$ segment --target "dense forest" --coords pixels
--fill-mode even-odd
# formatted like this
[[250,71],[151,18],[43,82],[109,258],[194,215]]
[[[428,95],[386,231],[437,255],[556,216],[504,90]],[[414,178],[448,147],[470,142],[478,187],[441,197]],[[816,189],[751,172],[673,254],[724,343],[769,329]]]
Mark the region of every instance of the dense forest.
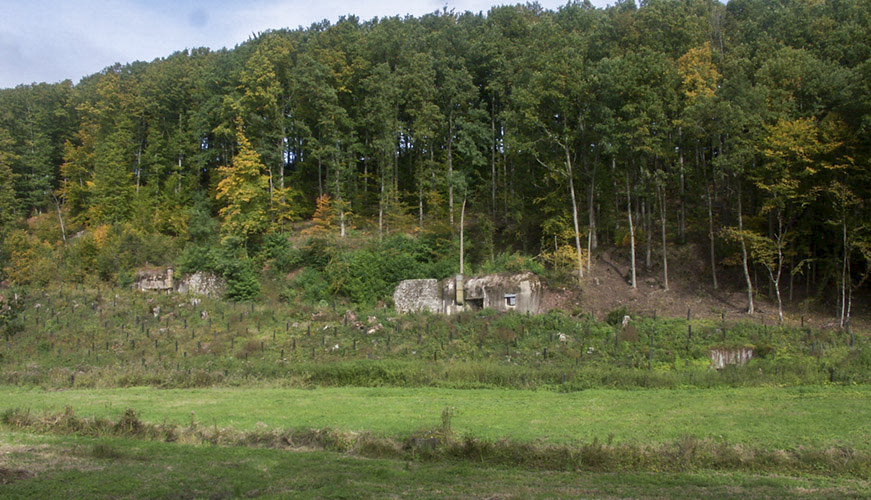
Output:
[[[630,287],[636,287],[636,267],[655,268],[667,290],[669,249],[690,243],[704,251],[709,275],[700,278],[716,289],[725,280],[747,289],[748,311],[759,288],[779,304],[795,294],[828,307],[847,323],[855,296],[865,289],[871,256],[871,169],[871,2],[863,0],[650,0],[637,5],[630,0],[604,9],[573,2],[551,12],[535,4],[495,7],[486,13],[439,11],[424,16],[361,20],[352,16],[299,29],[280,29],[259,34],[230,50],[191,49],[149,62],[119,63],[78,82],[36,83],[0,90],[0,224],[2,279],[12,284],[41,285],[57,280],[129,283],[134,270],[146,264],[218,271],[229,280],[231,297],[249,298],[259,293],[259,278],[273,269],[278,277],[305,266],[289,289],[307,291],[314,299],[335,293],[360,302],[379,300],[398,278],[447,275],[458,270],[459,231],[466,228],[466,270],[542,265],[584,280],[595,252],[614,247],[631,257]],[[341,252],[342,243],[362,234],[371,235],[369,246]]]

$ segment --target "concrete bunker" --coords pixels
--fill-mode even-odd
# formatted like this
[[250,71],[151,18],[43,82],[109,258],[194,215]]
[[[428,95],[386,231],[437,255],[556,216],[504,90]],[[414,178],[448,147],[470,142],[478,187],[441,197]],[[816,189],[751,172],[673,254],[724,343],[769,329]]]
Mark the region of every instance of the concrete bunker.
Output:
[[439,281],[431,279],[419,280],[405,280],[398,285],[394,293],[394,303],[397,310],[402,313],[427,310],[434,313],[453,314],[468,310],[473,311],[487,309],[535,314],[540,313],[542,289],[541,281],[538,276],[531,272],[503,273],[466,278],[462,274]]

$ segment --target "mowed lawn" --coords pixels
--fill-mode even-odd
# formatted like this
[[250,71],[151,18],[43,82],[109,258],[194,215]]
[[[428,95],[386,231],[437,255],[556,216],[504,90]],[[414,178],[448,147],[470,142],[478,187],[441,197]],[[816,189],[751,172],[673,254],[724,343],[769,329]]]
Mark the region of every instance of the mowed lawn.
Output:
[[483,438],[566,443],[612,440],[616,443],[659,444],[689,436],[747,444],[757,448],[791,449],[800,446],[845,446],[860,450],[871,450],[871,386],[820,386],[784,388],[747,388],[672,390],[591,390],[571,393],[511,390],[461,390],[426,388],[332,388],[300,389],[248,387],[168,390],[144,388],[51,391],[0,386],[0,411],[15,408],[28,408],[36,412],[59,412],[68,404],[80,416],[116,417],[129,407],[138,412],[142,420],[158,423],[213,425],[247,431],[265,425],[272,428],[333,428],[345,431],[367,431],[386,436],[403,436],[440,425],[443,408],[453,408],[452,428],[457,435]]

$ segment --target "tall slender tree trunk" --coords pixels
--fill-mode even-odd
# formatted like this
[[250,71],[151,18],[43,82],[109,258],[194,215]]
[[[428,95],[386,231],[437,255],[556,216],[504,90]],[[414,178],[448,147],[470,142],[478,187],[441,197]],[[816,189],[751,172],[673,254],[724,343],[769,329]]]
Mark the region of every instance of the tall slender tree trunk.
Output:
[[776,274],[771,276],[775,291],[778,303],[778,323],[783,324],[783,311],[782,302],[781,285],[783,266],[783,245],[784,239],[783,216],[779,209],[778,211],[777,218],[777,235],[776,239],[777,259]]
[[504,135],[504,123],[500,128],[500,133],[502,137],[502,153],[501,157],[502,171],[502,175],[503,207],[503,219],[505,218],[508,212],[509,198],[509,190],[513,188],[513,183],[511,183],[508,174],[507,154]]
[[464,275],[464,218],[466,202],[466,198],[464,193],[461,209],[460,226],[460,231],[459,266],[459,273]]
[[641,223],[642,223],[645,235],[645,270],[648,272],[652,265],[652,228],[651,213],[652,207],[648,208],[647,205],[647,198],[643,197],[641,200]]
[[58,217],[60,226],[62,233],[62,240],[65,245],[67,239],[66,237],[65,228],[59,201],[57,197],[52,193],[52,197],[54,200],[56,207]]
[[700,149],[696,144],[696,164],[697,170],[703,170],[705,177],[705,184],[708,218],[708,232],[710,248],[710,260],[713,288],[717,290],[718,286],[716,268],[715,237],[714,229],[711,186],[709,181],[707,169],[705,165],[700,165],[701,156]]
[[345,210],[341,187],[340,174],[341,170],[338,163],[338,161],[334,156],[334,161],[336,166],[334,169],[335,182],[336,202],[339,209],[340,231],[340,237],[344,238],[346,234],[345,219]]
[[748,255],[745,241],[743,233],[742,184],[740,179],[738,179],[738,205],[737,209],[739,233],[740,235],[740,244],[742,255],[742,267],[747,287],[748,305],[747,314],[754,314],[755,310],[753,296],[753,286],[749,271],[748,260]]
[[588,218],[589,227],[587,243],[587,267],[588,273],[591,272],[591,267],[593,251],[597,248],[596,225],[596,221],[594,205],[595,170],[594,168],[588,191],[588,200],[589,220]]
[[635,240],[635,234],[632,214],[631,193],[629,178],[629,174],[627,171],[626,178],[627,215],[630,232],[631,265],[631,286],[633,289],[637,289],[636,271]]
[[848,242],[846,220],[846,216],[842,220],[842,233],[843,255],[842,264],[841,303],[839,323],[841,328],[844,328],[847,318],[847,294],[849,277],[848,274]]
[[493,96],[491,96],[491,169],[491,212],[493,220],[496,221],[497,203],[497,171],[496,167],[497,149],[497,143],[495,119],[495,100]]
[[454,224],[454,195],[453,174],[452,155],[453,133],[453,110],[449,114],[448,142],[447,147],[448,184],[449,204],[449,222],[452,227]]
[[290,141],[287,136],[287,127],[285,123],[284,116],[288,116],[288,111],[281,109],[282,118],[279,118],[281,134],[279,141],[278,148],[281,153],[279,160],[279,187],[282,192],[285,188],[285,170],[287,162],[289,158],[290,146]]
[[[679,173],[680,181],[679,204],[679,227],[678,231],[679,235],[679,240],[682,244],[686,242],[686,217],[685,194],[685,172],[683,146],[679,146],[678,150],[679,154]],[[678,129],[679,141],[682,134],[681,128]]]
[[668,267],[668,257],[666,231],[666,195],[664,187],[657,185],[657,190],[659,193],[660,218],[661,222],[662,258],[663,264],[663,270],[664,288],[667,292],[669,290]]
[[579,281],[582,281],[584,276],[583,265],[583,258],[580,240],[579,221],[577,204],[573,178],[573,171],[571,157],[568,147],[565,147],[566,163],[568,172],[570,192],[571,196],[575,243],[578,263],[578,275]]

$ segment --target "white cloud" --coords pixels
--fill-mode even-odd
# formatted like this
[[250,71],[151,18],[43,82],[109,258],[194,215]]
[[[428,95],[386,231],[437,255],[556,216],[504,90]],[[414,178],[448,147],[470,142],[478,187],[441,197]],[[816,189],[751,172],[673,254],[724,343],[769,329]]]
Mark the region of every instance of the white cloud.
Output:
[[[0,8],[0,88],[38,81],[54,82],[69,78],[75,81],[117,62],[148,61],[188,48],[205,46],[215,49],[234,46],[248,39],[251,34],[271,29],[307,27],[324,19],[334,23],[340,16],[354,14],[363,21],[376,17],[413,15],[420,16],[446,7],[458,11],[487,12],[492,4],[487,0],[457,0],[453,1],[425,0],[379,0],[362,3],[355,0],[323,0],[315,2],[296,0],[252,0],[245,2],[229,0],[84,0],[57,2],[42,0],[8,1]],[[565,1],[546,0],[539,3],[545,8],[555,9]]]

